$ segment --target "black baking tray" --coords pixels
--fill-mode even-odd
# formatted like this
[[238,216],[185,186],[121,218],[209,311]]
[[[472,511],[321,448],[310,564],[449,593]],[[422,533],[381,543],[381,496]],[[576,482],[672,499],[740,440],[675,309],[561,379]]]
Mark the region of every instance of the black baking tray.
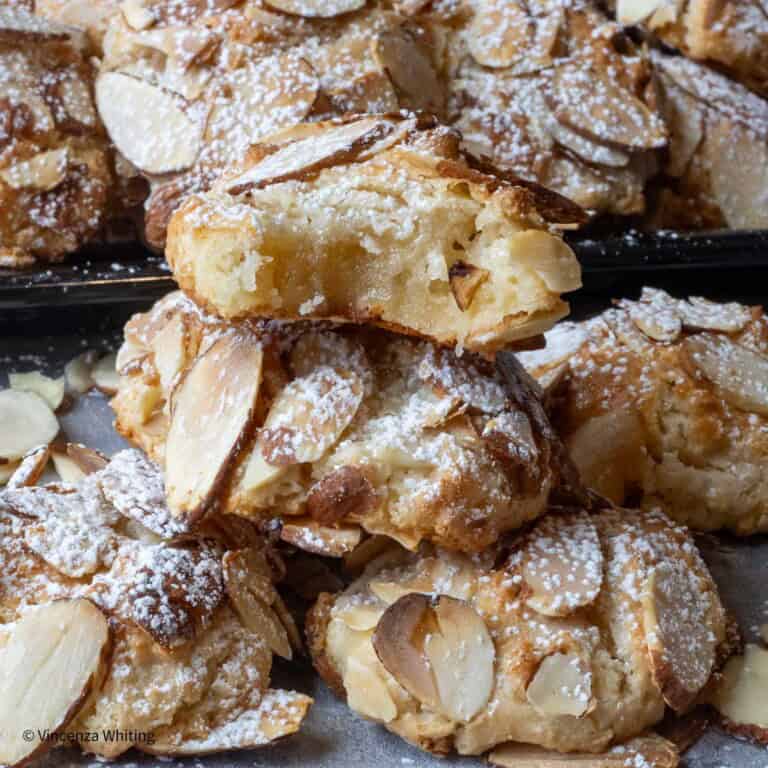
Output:
[[[568,239],[582,264],[586,291],[606,292],[620,280],[623,287],[634,280],[651,280],[654,273],[677,271],[688,274],[692,271],[739,270],[740,280],[744,281],[744,270],[754,270],[756,278],[768,274],[768,230],[688,233],[665,231],[650,233],[630,231],[620,236],[597,237],[580,234],[569,235]],[[151,253],[138,244],[122,244],[90,249],[64,263],[24,270],[0,269],[0,310],[26,309],[61,306],[111,304],[152,301],[173,289],[175,285],[169,270],[162,257]],[[682,273],[680,277],[685,288],[685,279]]]

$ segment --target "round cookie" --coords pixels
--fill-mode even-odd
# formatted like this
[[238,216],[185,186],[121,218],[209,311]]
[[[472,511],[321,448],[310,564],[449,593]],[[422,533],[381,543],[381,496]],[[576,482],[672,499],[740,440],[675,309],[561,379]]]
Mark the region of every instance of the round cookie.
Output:
[[658,110],[646,102],[646,89],[651,77],[651,65],[643,50],[637,47],[590,2],[553,0],[478,0],[474,2],[440,2],[420,5],[424,8],[413,17],[442,41],[440,74],[448,90],[447,122],[461,131],[467,148],[474,154],[487,157],[498,167],[511,171],[559,192],[593,213],[636,214],[644,211],[644,182],[657,171],[657,151],[666,145],[667,133]]
[[725,76],[701,64],[684,58],[653,51],[652,56],[658,102],[670,131],[670,145],[662,176],[656,183],[645,219],[655,228],[760,229],[768,226],[768,207],[764,202],[768,197],[768,102]]
[[422,341],[370,328],[311,324],[243,323],[232,325],[206,315],[180,293],[170,295],[128,323],[117,363],[120,379],[113,405],[119,430],[164,464],[169,506],[182,519],[203,517],[213,509],[262,520],[282,517],[282,538],[311,551],[338,556],[356,547],[364,531],[389,535],[412,549],[425,539],[462,551],[478,551],[544,512],[550,492],[571,487],[570,467],[538,401],[534,382],[510,360],[505,379],[485,360],[465,352],[462,357]]
[[662,719],[666,706],[685,711],[708,682],[726,638],[724,612],[715,586],[687,531],[661,514],[609,508],[592,514],[578,510],[558,508],[504,548],[471,557],[427,549],[416,555],[394,548],[370,562],[362,576],[342,593],[321,595],[306,626],[313,660],[320,674],[355,711],[376,721],[422,749],[442,753],[479,754],[506,741],[522,742],[561,752],[601,753],[642,733]]
[[[250,145],[277,131],[301,122],[350,113],[377,113],[415,108],[440,113],[442,96],[432,62],[432,46],[426,32],[395,11],[392,3],[383,1],[282,3],[223,0],[207,4],[192,2],[169,3],[158,0],[126,0],[113,18],[104,41],[104,57],[96,87],[98,105],[109,134],[120,152],[151,181],[153,193],[147,205],[146,234],[151,243],[162,246],[169,217],[186,194],[207,190],[224,168],[239,163]],[[140,110],[144,116],[139,122],[131,119]]]
[[[59,704],[66,721],[51,723],[52,729],[69,725],[73,731],[101,732],[106,728],[134,734],[133,738],[81,742],[84,750],[112,759],[134,746],[156,754],[183,755],[255,747],[297,731],[312,700],[304,695],[269,688],[273,652],[289,659],[300,640],[292,620],[275,589],[270,564],[274,556],[254,528],[221,517],[195,532],[170,517],[164,500],[162,478],[157,467],[136,450],[121,451],[75,485],[21,486],[14,479],[0,495],[0,652],[26,638],[23,665],[15,666],[13,653],[3,658],[4,685],[12,686],[14,674],[23,677],[25,701],[38,702],[33,727]],[[104,632],[103,655],[83,698],[66,699],[70,678],[77,674],[77,663],[61,666],[97,633]],[[46,659],[42,647],[63,630],[61,611],[75,619],[71,634],[63,634]],[[14,715],[2,708],[3,731],[15,734],[6,718]]]
[[490,354],[514,342],[538,335],[568,311],[560,294],[581,287],[580,267],[560,232],[585,218],[581,209],[556,194],[474,160],[459,149],[459,135],[429,119],[387,115],[320,122],[296,127],[251,148],[245,161],[224,175],[210,192],[187,198],[170,222],[166,256],[180,287],[200,305],[228,319],[256,317],[364,322],[431,339],[441,344]]
[[38,18],[20,8],[0,7],[0,265],[18,267],[41,261],[57,261],[97,236],[104,226],[110,203],[111,175],[107,138],[99,121],[92,95],[93,72],[84,54],[82,35],[77,30]]
[[586,484],[618,503],[633,502],[645,508],[662,507],[671,518],[700,530],[728,529],[740,535],[768,531],[768,476],[765,469],[768,364],[768,327],[761,308],[710,302],[699,297],[679,301],[660,290],[645,288],[639,301],[620,300],[615,308],[581,324],[565,323],[549,333],[547,350],[520,353],[523,364],[548,390],[549,414],[565,440]]

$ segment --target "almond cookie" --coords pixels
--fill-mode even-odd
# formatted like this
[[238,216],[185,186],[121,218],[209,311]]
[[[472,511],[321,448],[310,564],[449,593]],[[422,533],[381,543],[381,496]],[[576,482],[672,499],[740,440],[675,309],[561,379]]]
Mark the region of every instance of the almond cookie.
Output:
[[190,300],[176,292],[128,323],[117,363],[121,381],[112,404],[117,416],[117,429],[164,464],[169,506],[180,519],[202,518],[214,509],[259,520],[283,518],[282,539],[313,552],[339,557],[356,547],[364,531],[387,534],[413,550],[424,538],[461,551],[479,551],[543,512],[551,491],[574,482],[564,452],[537,399],[536,385],[519,367],[506,370],[506,381],[488,361],[465,353],[463,358],[425,342],[370,328],[268,323],[231,325],[203,314]]
[[440,115],[445,98],[433,64],[433,43],[426,32],[395,10],[389,1],[344,0],[337,2],[245,2],[234,0],[166,2],[162,0],[123,0],[104,39],[104,57],[96,87],[98,106],[110,135],[120,152],[151,181],[153,193],[147,205],[146,236],[152,244],[162,247],[170,215],[186,194],[207,190],[223,169],[240,162],[249,146],[280,129],[334,115],[420,109]]
[[361,577],[342,593],[321,595],[307,622],[308,641],[317,671],[354,711],[381,724],[422,749],[439,753],[479,754],[509,740],[563,752],[601,753],[642,733],[660,721],[667,705],[678,712],[687,709],[707,684],[726,646],[726,621],[717,590],[686,529],[675,525],[665,515],[609,508],[592,514],[576,509],[556,509],[506,548],[471,557],[426,548],[417,555],[393,548],[371,561]]
[[3,670],[0,730],[11,737],[0,746],[0,760],[7,765],[19,765],[53,745],[55,740],[23,741],[22,727],[56,731],[99,732],[110,728],[130,737],[82,742],[81,748],[112,759],[134,746],[158,755],[189,755],[259,746],[297,731],[312,700],[304,695],[268,688],[273,652],[289,659],[300,637],[274,586],[269,561],[273,556],[253,528],[222,517],[195,531],[169,515],[159,469],[137,451],[128,449],[78,483],[27,487],[18,483],[0,494],[0,659]]
[[581,209],[538,186],[476,164],[458,149],[458,135],[429,121],[392,115],[299,126],[252,148],[243,167],[224,176],[208,194],[190,197],[171,219],[166,255],[179,285],[200,304],[227,318],[257,317],[330,319],[370,323],[478,351],[492,352],[512,342],[538,334],[568,312],[560,294],[580,287],[580,266],[557,230],[581,220]]
[[643,184],[656,171],[658,151],[666,145],[666,130],[658,110],[645,103],[645,90],[652,72],[647,56],[590,2],[553,0],[477,0],[420,4],[424,8],[413,17],[441,41],[440,73],[448,88],[447,121],[462,132],[466,148],[478,156],[487,156],[496,166],[514,172],[560,192],[593,213],[636,214],[644,210]]
[[93,74],[83,52],[83,37],[77,30],[38,18],[20,8],[0,7],[0,266],[23,266],[36,261],[58,261],[100,233],[108,211],[111,177],[108,143],[98,118],[91,91]]
[[653,52],[659,103],[670,131],[670,144],[658,197],[650,207],[647,219],[653,226],[665,228],[723,228],[747,229],[768,227],[768,102],[724,76],[702,65],[684,58]]
[[664,0],[614,0],[608,4],[615,8],[618,22],[628,25],[641,24],[665,43],[678,49],[694,60],[711,63],[751,89],[768,97],[768,6],[764,0],[684,0],[680,2],[668,2]]
[[566,441],[586,484],[616,502],[633,501],[645,508],[662,507],[671,518],[700,530],[728,529],[741,535],[768,531],[768,476],[765,458],[768,450],[768,327],[761,308],[730,304],[718,304],[696,297],[680,301],[659,290],[645,288],[639,301],[620,300],[616,307],[585,323],[557,326],[549,335],[547,351],[520,353],[525,366],[547,389],[551,417]]

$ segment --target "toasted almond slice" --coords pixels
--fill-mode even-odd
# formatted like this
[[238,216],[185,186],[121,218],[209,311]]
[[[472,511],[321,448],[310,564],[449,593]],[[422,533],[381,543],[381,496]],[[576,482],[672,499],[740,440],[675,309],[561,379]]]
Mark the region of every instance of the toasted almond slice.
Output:
[[684,711],[708,681],[715,664],[716,639],[709,627],[707,608],[700,581],[683,563],[665,563],[656,566],[649,576],[642,600],[644,629],[652,675],[665,701],[676,711]]
[[[39,738],[41,733],[52,736],[60,732],[76,716],[88,697],[101,683],[110,646],[109,626],[103,614],[90,601],[78,599],[61,601],[28,610],[11,629],[10,636],[0,651],[0,666],[3,670],[0,685],[0,763],[9,766],[19,766],[44,753],[56,742],[51,738]],[[31,733],[35,735],[30,739],[26,736]]]
[[43,444],[49,444],[58,434],[59,424],[49,405],[37,394],[9,389],[0,391],[0,459],[14,461],[22,459],[28,452]]
[[151,340],[150,345],[153,355],[154,365],[159,374],[162,390],[167,395],[171,392],[177,378],[184,368],[187,361],[187,355],[188,331],[185,316],[181,313],[177,313],[165,324]]
[[603,577],[603,555],[596,526],[589,516],[585,513],[563,516],[546,517],[537,527],[523,553],[522,576],[532,593],[527,599],[527,604],[539,613],[549,616],[566,616],[578,609],[593,603],[600,593]]
[[529,702],[537,711],[546,716],[565,715],[579,717],[587,713],[594,704],[592,696],[592,674],[587,662],[575,654],[563,653],[553,653],[543,659],[526,690],[526,696]]
[[439,694],[434,674],[424,651],[424,633],[435,629],[435,621],[429,597],[422,594],[406,593],[400,597],[386,609],[379,620],[372,638],[373,649],[384,667],[415,699],[435,710],[439,705]]
[[722,674],[722,679],[715,692],[712,703],[725,720],[724,725],[727,730],[738,735],[748,736],[762,743],[768,743],[768,699],[765,694],[768,689],[768,650],[748,643],[743,656],[734,656],[728,662]]
[[342,610],[335,612],[335,617],[342,621],[352,630],[364,632],[375,629],[382,615],[383,611],[380,607],[357,603],[353,603]]
[[354,652],[348,656],[345,666],[343,678],[343,684],[347,693],[347,703],[354,710],[372,719],[386,723],[392,721],[397,715],[397,708],[394,702],[385,682],[377,671],[376,657],[371,646],[370,640],[366,639]]
[[426,585],[423,591],[418,589],[413,583],[403,584],[396,582],[374,580],[370,582],[369,589],[377,598],[390,605],[396,602],[404,596],[416,593],[421,594],[426,594],[431,591]]
[[525,57],[533,43],[534,27],[531,19],[522,4],[516,0],[482,0],[474,17],[469,30],[469,50],[475,60],[483,66],[498,68],[508,67]]
[[272,483],[278,480],[285,474],[287,467],[271,464],[266,461],[262,452],[262,443],[257,440],[250,454],[242,477],[239,484],[238,488],[245,493],[265,488]]
[[467,722],[485,707],[491,695],[494,679],[495,649],[484,621],[468,603],[442,594],[433,603],[426,595],[410,594],[402,597],[384,612],[373,635],[373,646],[383,665],[407,691],[424,704],[459,722]]
[[539,475],[539,451],[530,421],[522,410],[508,410],[487,421],[483,428],[482,437],[491,452],[500,459],[523,470],[526,476],[534,481]]
[[254,143],[264,140],[266,136],[282,128],[300,123],[310,112],[318,96],[320,82],[313,68],[307,60],[292,51],[258,59],[222,76],[220,83],[226,95],[222,95],[218,90],[211,90],[212,108],[207,121],[205,136],[207,144],[231,140],[234,132],[239,142]]
[[7,4],[0,7],[0,36],[7,39],[16,44],[21,40],[30,43],[35,43],[56,41],[61,42],[66,41],[74,30],[61,24],[55,23],[34,15],[28,11],[20,4]]
[[85,477],[85,474],[78,464],[65,453],[57,451],[51,451],[51,457],[55,470],[61,480],[65,483],[72,484],[76,484]]
[[243,437],[251,427],[262,376],[262,348],[256,339],[249,335],[233,333],[220,337],[195,363],[174,391],[165,455],[166,485],[168,504],[173,514],[195,520],[204,515],[238,451]]
[[53,380],[37,371],[22,373],[9,373],[9,387],[15,390],[32,392],[43,398],[54,411],[59,408],[63,400],[65,392],[65,384],[63,376]]
[[389,551],[394,551],[399,552],[400,550],[395,548],[394,542],[388,537],[381,535],[373,535],[365,539],[353,550],[344,556],[343,561],[343,565],[345,572],[353,576],[359,575],[370,562]]
[[264,4],[268,7],[288,14],[312,18],[330,18],[361,9],[366,5],[367,0],[264,0]]
[[639,302],[624,302],[619,305],[628,310],[630,317],[634,323],[645,335],[654,340],[666,343],[674,342],[681,334],[683,325],[681,316],[674,303],[670,304],[654,301],[649,303]]
[[574,153],[578,157],[588,162],[612,168],[624,168],[629,164],[630,156],[626,153],[614,148],[592,141],[561,123],[552,116],[545,123],[547,131],[558,144]]
[[461,261],[456,261],[449,269],[448,274],[452,293],[460,310],[465,311],[471,304],[475,294],[480,286],[491,276],[489,271]]
[[445,104],[445,93],[431,59],[430,48],[414,31],[402,25],[379,33],[372,42],[372,51],[377,64],[388,74],[398,93],[401,106],[405,108],[439,114],[443,111]]
[[98,77],[95,87],[96,101],[100,115],[116,147],[138,168],[148,173],[158,174],[181,171],[191,166],[197,158],[202,137],[201,126],[185,113],[178,98],[172,94],[135,77],[117,72],[106,72]]
[[749,307],[734,302],[722,304],[712,302],[700,297],[691,297],[686,301],[680,301],[676,303],[676,308],[682,319],[683,326],[689,330],[711,330],[726,333],[737,333],[743,330],[752,319],[752,315]]
[[299,729],[313,701],[310,697],[291,691],[268,689],[255,709],[247,709],[231,721],[213,728],[202,738],[185,738],[184,733],[164,733],[164,738],[158,740],[150,746],[141,746],[141,750],[154,755],[171,756],[202,756],[226,751],[251,749],[266,745],[296,733]]
[[289,143],[265,157],[243,173],[224,182],[224,190],[234,196],[250,190],[293,179],[302,179],[327,167],[354,161],[363,150],[393,132],[398,123],[378,117],[368,117],[357,121],[340,125],[336,129],[323,132],[321,136],[312,136]]
[[660,81],[664,90],[663,110],[670,133],[670,140],[665,169],[666,174],[679,179],[685,174],[704,137],[705,123],[705,113],[699,101],[675,84],[673,80],[660,73]]
[[252,548],[226,552],[222,560],[225,587],[233,605],[244,626],[258,636],[263,636],[273,652],[288,660],[292,659],[292,652],[286,629],[271,607],[279,598],[271,582],[268,565],[262,551]]
[[142,31],[152,26],[155,22],[155,16],[147,7],[145,0],[124,0],[120,4],[120,9],[128,25],[135,31]]
[[351,370],[358,374],[363,381],[369,380],[372,374],[364,347],[359,342],[339,334],[326,331],[311,331],[301,335],[291,350],[290,359],[291,369],[296,377],[305,377],[318,368],[326,366],[344,371]]
[[94,128],[97,124],[97,116],[88,82],[78,74],[64,75],[57,87],[56,91],[69,118],[87,128]]
[[659,9],[659,7],[665,4],[666,0],[617,0],[616,7],[616,17],[618,22],[624,25],[634,25],[646,20]]
[[667,137],[663,122],[640,100],[604,75],[579,63],[565,63],[556,69],[553,76],[549,105],[558,121],[572,129],[599,142],[606,142],[631,149],[651,149],[666,145]]
[[380,500],[367,476],[358,466],[342,466],[323,476],[309,491],[307,498],[307,511],[314,520],[325,525],[333,525],[345,519],[360,520],[379,505]]
[[83,394],[89,390],[95,385],[91,374],[96,358],[96,353],[92,350],[88,350],[69,361],[65,366],[64,376],[67,391],[76,394]]
[[308,518],[297,518],[288,523],[284,524],[281,530],[281,539],[305,551],[330,557],[340,557],[352,551],[360,542],[362,535],[362,530],[356,526],[330,527],[321,525]]
[[80,443],[67,443],[66,450],[67,455],[70,457],[85,475],[91,474],[105,468],[110,461],[103,454]]
[[354,417],[363,399],[364,389],[359,376],[351,371],[345,373],[329,367],[321,367],[306,376],[294,380],[281,391],[273,402],[259,435],[262,453],[268,463],[280,466],[317,461],[335,444]]
[[768,416],[768,358],[723,336],[711,334],[699,334],[685,339],[682,346],[687,363],[712,384],[719,395],[729,403],[745,411]]
[[96,387],[101,391],[107,394],[113,395],[117,392],[119,384],[119,375],[116,368],[116,353],[111,353],[99,359],[94,366],[92,370],[92,377]]
[[40,153],[29,159],[17,163],[0,171],[0,177],[7,184],[15,189],[28,189],[38,192],[50,191],[63,182],[66,177],[68,162],[68,152],[66,148],[61,148]]
[[23,459],[19,464],[0,465],[0,469],[6,466],[15,467],[11,474],[7,479],[7,484],[9,488],[18,488],[34,486],[46,468],[50,455],[50,445],[41,445],[27,453]]
[[679,760],[678,751],[672,743],[655,734],[648,734],[616,746],[603,754],[583,753],[557,753],[537,746],[519,743],[509,742],[494,749],[489,755],[489,762],[502,768],[568,768],[582,766],[582,768],[626,768],[630,766],[643,766],[643,768],[677,768]]

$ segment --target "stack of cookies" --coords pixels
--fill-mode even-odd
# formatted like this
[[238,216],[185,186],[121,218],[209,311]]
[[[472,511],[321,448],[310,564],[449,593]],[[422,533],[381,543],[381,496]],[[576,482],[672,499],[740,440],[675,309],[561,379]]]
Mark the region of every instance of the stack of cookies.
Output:
[[[715,586],[688,532],[659,510],[629,511],[586,489],[547,413],[550,393],[525,372],[512,350],[532,349],[566,309],[560,294],[579,287],[579,267],[557,231],[579,221],[580,210],[555,195],[476,161],[461,151],[458,134],[425,118],[383,115],[326,121],[286,131],[251,149],[241,166],[227,171],[210,191],[188,198],[170,220],[167,255],[181,289],[129,321],[118,357],[117,428],[163,468],[166,504],[174,521],[196,530],[219,518],[243,517],[272,538],[274,547],[338,562],[335,591],[320,593],[306,615],[307,642],[315,669],[350,708],[430,753],[486,754],[499,765],[532,765],[561,753],[600,754],[607,764],[676,766],[678,746],[650,730],[671,711],[685,713],[698,703],[734,646],[733,633]],[[288,555],[289,582],[314,592],[292,568],[302,560]]]

